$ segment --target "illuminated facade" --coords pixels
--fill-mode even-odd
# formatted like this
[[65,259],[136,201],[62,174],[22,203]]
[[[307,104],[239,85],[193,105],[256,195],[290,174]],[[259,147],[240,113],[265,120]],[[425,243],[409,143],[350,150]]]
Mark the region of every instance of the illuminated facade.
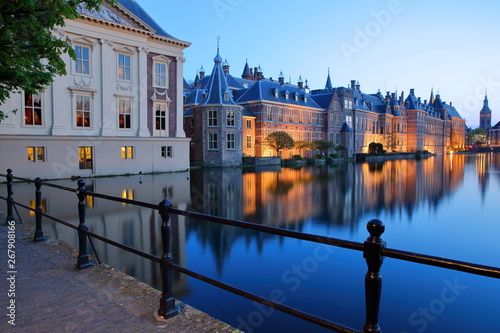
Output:
[[[432,153],[443,153],[465,147],[465,121],[453,106],[442,101],[440,95],[431,93],[431,98],[422,102],[412,89],[407,97],[388,92],[384,95],[379,91],[375,94],[366,94],[361,91],[360,84],[352,79],[350,87],[333,87],[329,72],[324,89],[312,90],[299,78],[296,85],[286,81],[281,72],[276,80],[265,78],[260,66],[251,70],[246,62],[241,79],[231,75],[227,61],[223,63],[218,53],[213,73],[223,72],[223,75],[205,75],[205,70],[201,69],[192,86],[185,84],[184,95],[184,127],[187,136],[193,138],[191,146],[191,161],[204,163],[213,161],[203,156],[210,147],[220,155],[224,150],[216,147],[226,147],[224,132],[228,130],[223,119],[214,131],[219,131],[218,138],[220,142],[210,145],[211,138],[204,133],[206,128],[211,126],[210,121],[201,116],[202,105],[210,104],[207,99],[215,93],[223,104],[233,108],[237,106],[242,107],[242,123],[249,122],[253,124],[252,131],[241,135],[240,139],[246,156],[273,156],[275,152],[263,144],[265,138],[271,133],[277,131],[285,131],[296,141],[305,141],[328,140],[337,145],[344,145],[347,149],[345,153],[348,157],[358,153],[367,153],[371,142],[382,143],[386,152],[410,152],[427,150]],[[301,153],[304,157],[312,157],[320,151],[292,150],[280,152],[282,158],[289,158],[293,155]],[[224,87],[226,93],[231,92],[225,100],[220,87]],[[222,164],[238,164],[241,160],[236,159]],[[223,111],[219,116],[226,119]]]
[[190,44],[173,37],[166,32],[133,0],[119,0],[114,4],[104,1],[99,11],[90,11],[80,4],[78,8],[81,18],[65,21],[65,26],[57,28],[53,34],[69,43],[75,49],[76,59],[71,59],[68,54],[61,55],[66,64],[67,75],[54,78],[54,82],[39,94],[15,93],[1,106],[2,110],[20,110],[15,114],[11,114],[0,123],[1,156],[0,169],[13,168],[15,175],[28,177],[37,176],[50,179],[116,174],[176,171],[189,169],[189,141],[182,128],[182,98],[184,51]]

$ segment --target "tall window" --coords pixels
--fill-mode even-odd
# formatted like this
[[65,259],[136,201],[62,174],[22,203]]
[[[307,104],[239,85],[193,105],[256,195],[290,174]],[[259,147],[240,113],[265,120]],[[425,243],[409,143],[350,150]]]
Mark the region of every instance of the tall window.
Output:
[[155,103],[154,109],[155,111],[155,135],[158,136],[167,136],[167,111],[166,113],[167,104],[165,103]]
[[210,126],[215,127],[213,126],[218,126],[218,115],[217,110],[209,110],[208,113],[208,126]]
[[233,110],[228,110],[227,113],[227,126],[235,127],[235,111]]
[[75,72],[79,74],[83,74],[88,75],[90,74],[90,55],[89,48],[84,46],[80,46],[78,44],[75,48],[76,57],[75,60]]
[[252,137],[251,135],[247,135],[246,145],[248,149],[251,149],[252,147]]
[[42,100],[40,95],[24,93],[24,98],[24,125],[42,125]]
[[118,54],[118,79],[121,80],[130,81],[131,79],[131,56],[129,55],[122,54]]
[[76,127],[90,127],[91,115],[90,96],[82,95],[76,95]]
[[92,147],[88,146],[81,146],[83,147],[78,147],[79,165],[79,169],[92,169],[93,165],[93,160]]
[[121,158],[124,159],[133,159],[134,157],[134,147],[132,146],[122,146],[121,149]]
[[209,133],[208,136],[208,149],[210,150],[214,150],[218,149],[218,134],[216,133]]
[[154,81],[154,85],[157,87],[167,88],[167,66],[165,63],[161,63],[155,62],[154,65],[154,74],[155,76]]
[[45,147],[27,147],[27,153],[28,161],[37,162],[35,161],[42,162],[46,160],[45,151]]
[[252,127],[252,120],[248,120],[246,121],[247,127],[247,129],[251,129]]
[[130,129],[131,127],[131,112],[132,104],[130,99],[118,99],[118,122],[119,128],[126,129]]
[[233,133],[228,133],[227,136],[227,149],[235,149],[235,134]]

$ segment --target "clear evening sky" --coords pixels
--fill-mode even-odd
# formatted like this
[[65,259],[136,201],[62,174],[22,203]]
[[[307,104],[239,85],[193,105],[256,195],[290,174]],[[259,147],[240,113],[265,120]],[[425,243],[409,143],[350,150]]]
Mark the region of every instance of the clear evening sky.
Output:
[[422,100],[429,99],[431,88],[446,102],[453,102],[469,127],[476,128],[479,123],[479,114],[486,89],[492,112],[492,126],[500,120],[500,2],[493,0],[459,1],[403,0],[360,0],[354,1],[312,0],[308,1],[260,0],[136,0],[165,31],[177,38],[193,44],[185,50],[184,78],[192,81],[201,66],[210,74],[216,52],[217,37],[220,36],[220,55],[230,63],[232,76],[241,76],[246,58],[251,67],[261,66],[265,77],[277,79],[281,70],[286,79],[296,83],[300,75],[312,89],[324,88],[329,67],[333,86],[347,86],[351,80],[358,80],[364,93],[372,93],[389,91],[408,94],[411,87]]

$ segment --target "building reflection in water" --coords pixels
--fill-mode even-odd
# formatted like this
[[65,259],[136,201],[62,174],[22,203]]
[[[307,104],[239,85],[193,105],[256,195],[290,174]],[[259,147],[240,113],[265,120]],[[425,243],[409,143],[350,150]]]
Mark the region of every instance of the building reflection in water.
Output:
[[[351,230],[366,222],[362,217],[369,213],[376,216],[382,213],[399,214],[405,212],[410,218],[416,206],[427,203],[430,207],[435,206],[462,183],[466,164],[476,163],[481,186],[485,187],[488,181],[489,167],[499,171],[500,155],[485,154],[472,158],[462,155],[432,157],[420,160],[402,160],[360,164],[348,163],[332,166],[286,168],[274,167],[249,170],[238,168],[197,169],[191,171],[187,178],[186,173],[108,178],[100,178],[87,181],[87,186],[91,191],[147,202],[158,203],[166,197],[178,208],[293,230],[310,232],[312,226],[324,227]],[[149,209],[89,199],[87,226],[95,232],[145,252],[161,255],[160,217],[157,213]],[[174,215],[172,219],[173,256],[178,264],[188,266],[186,249],[189,236],[195,236],[198,248],[212,253],[217,272],[221,274],[226,260],[230,255],[236,241],[241,240],[249,246],[254,243],[258,252],[264,252],[266,240],[275,239],[272,235],[211,223]],[[157,264],[96,241],[96,249],[102,261],[122,270],[155,287],[160,287],[160,272]],[[44,210],[77,224],[77,198],[53,189],[45,187],[43,191]],[[72,230],[44,219],[44,229],[45,233],[64,240],[76,248],[77,234]],[[34,198],[34,185],[14,184],[15,200],[30,203]],[[177,296],[189,292],[185,276],[178,276],[175,285]],[[58,181],[64,185],[76,188],[76,182]],[[5,184],[0,190],[4,193]]]

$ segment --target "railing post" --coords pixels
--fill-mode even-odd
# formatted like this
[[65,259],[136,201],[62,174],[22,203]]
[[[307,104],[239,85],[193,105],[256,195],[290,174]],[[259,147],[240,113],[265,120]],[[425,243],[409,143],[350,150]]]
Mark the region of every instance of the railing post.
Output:
[[42,180],[38,177],[37,177],[34,182],[36,187],[35,196],[36,201],[35,205],[35,212],[36,228],[33,240],[35,242],[44,240],[44,237],[42,229],[42,217],[41,196],[41,192]]
[[162,283],[162,295],[160,301],[160,306],[158,312],[158,316],[167,319],[175,316],[181,312],[176,305],[172,290],[172,270],[171,264],[173,260],[170,252],[171,234],[171,228],[170,219],[171,213],[167,210],[173,205],[166,199],[159,203],[159,212],[162,219],[161,232],[163,250],[162,257],[162,262],[160,263]]
[[85,223],[86,207],[86,191],[85,182],[82,178],[78,182],[77,194],[79,201],[78,205],[79,221],[78,231],[79,247],[79,253],[76,266],[77,269],[82,269],[90,267],[91,265],[87,251],[87,236],[84,230],[88,230]]
[[366,315],[366,321],[363,327],[363,333],[378,333],[382,332],[378,322],[380,302],[382,286],[382,278],[380,272],[380,270],[384,257],[380,255],[380,250],[386,246],[386,242],[380,237],[385,230],[383,222],[377,219],[372,219],[367,224],[367,230],[369,231],[370,235],[364,243],[364,252],[363,256],[366,260],[368,266],[368,270],[365,279],[365,293]]
[[14,221],[13,212],[13,202],[12,181],[13,178],[12,173],[12,169],[8,168],[10,169],[7,169],[7,177],[6,175],[7,183],[7,213],[6,223],[7,225],[9,221]]

